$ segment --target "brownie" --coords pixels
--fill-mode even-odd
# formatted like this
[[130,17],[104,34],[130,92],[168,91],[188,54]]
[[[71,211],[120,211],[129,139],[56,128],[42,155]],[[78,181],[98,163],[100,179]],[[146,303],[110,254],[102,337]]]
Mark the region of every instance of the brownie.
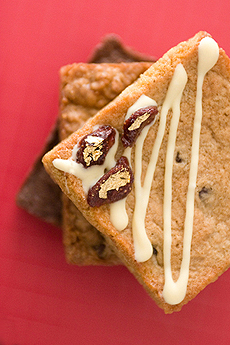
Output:
[[123,44],[121,39],[118,35],[112,34],[107,34],[102,40],[95,48],[90,57],[89,60],[90,63],[108,63],[131,62],[141,62],[139,61],[148,62],[153,62],[157,60],[156,57],[150,56],[137,51]]
[[41,161],[41,157],[52,148],[59,143],[58,124],[57,126],[57,122],[55,126],[51,131],[47,139],[44,147],[42,151],[35,161],[29,173],[17,194],[16,201],[19,206],[24,209],[29,213],[40,218],[45,221],[54,225],[61,228],[62,222],[62,206],[61,195],[62,193],[59,187],[50,177],[45,170],[43,165]]

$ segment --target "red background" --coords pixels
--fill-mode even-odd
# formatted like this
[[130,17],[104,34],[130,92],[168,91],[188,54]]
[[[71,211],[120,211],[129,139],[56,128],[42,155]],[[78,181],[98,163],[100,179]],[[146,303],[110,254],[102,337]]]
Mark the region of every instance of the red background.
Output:
[[223,274],[215,283],[210,285],[178,313],[166,316],[153,302],[131,274],[123,267],[79,267],[66,265],[62,244],[61,231],[31,216],[16,206],[15,196],[56,119],[58,108],[58,70],[63,65],[74,62],[86,62],[95,46],[106,33],[115,33],[121,36],[124,43],[144,53],[159,57],[170,48],[181,41],[193,36],[198,30],[205,30],[211,33],[220,45],[230,55],[230,4],[228,0],[210,1],[128,0],[119,1],[41,0],[37,1],[23,0],[1,1],[0,20],[0,114],[1,118],[0,133],[0,188],[1,192],[0,223],[0,345],[100,344],[230,344],[229,324],[230,320],[230,270]]

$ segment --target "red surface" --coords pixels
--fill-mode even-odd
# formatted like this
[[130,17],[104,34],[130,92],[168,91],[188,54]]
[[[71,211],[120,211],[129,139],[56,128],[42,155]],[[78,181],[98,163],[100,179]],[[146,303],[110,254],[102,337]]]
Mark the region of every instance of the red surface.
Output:
[[114,32],[121,36],[124,43],[146,53],[159,57],[172,46],[192,36],[199,30],[205,30],[211,33],[221,46],[230,54],[229,24],[230,2],[226,0],[201,2],[176,0],[174,1],[132,0],[115,1],[43,0],[36,1],[24,0],[2,1],[0,15],[0,60],[0,114],[1,118],[0,135],[0,153],[1,157],[0,180],[1,199],[0,218],[0,345],[93,344],[162,344],[230,344],[229,324],[230,320],[230,270],[225,273],[178,313],[166,315],[159,309],[133,277],[124,267],[78,267],[70,266],[65,263],[60,231],[29,215],[15,205],[15,196],[32,163],[42,147],[45,139],[55,121],[58,108],[58,71],[61,66],[68,63],[86,61],[93,48],[105,34]]

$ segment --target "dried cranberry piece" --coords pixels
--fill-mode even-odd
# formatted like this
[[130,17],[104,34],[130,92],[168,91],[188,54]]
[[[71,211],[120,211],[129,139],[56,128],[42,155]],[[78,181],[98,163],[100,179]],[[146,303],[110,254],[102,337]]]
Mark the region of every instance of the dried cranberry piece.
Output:
[[134,177],[127,158],[123,156],[117,161],[117,164],[100,178],[96,183],[96,184],[89,189],[87,199],[88,204],[92,207],[98,207],[104,204],[112,203],[122,199],[127,196],[130,192],[132,188],[132,184],[134,180]]
[[76,161],[81,164],[86,168],[87,168],[93,165],[102,165],[104,162],[107,154],[109,150],[113,145],[115,141],[116,132],[114,128],[108,125],[101,126],[93,132],[83,137],[78,144],[79,148],[76,154]]
[[158,110],[156,106],[148,106],[139,109],[132,114],[124,123],[123,128],[123,134],[121,139],[124,146],[125,147],[132,147],[140,133],[141,133],[142,129],[153,121],[158,113]]

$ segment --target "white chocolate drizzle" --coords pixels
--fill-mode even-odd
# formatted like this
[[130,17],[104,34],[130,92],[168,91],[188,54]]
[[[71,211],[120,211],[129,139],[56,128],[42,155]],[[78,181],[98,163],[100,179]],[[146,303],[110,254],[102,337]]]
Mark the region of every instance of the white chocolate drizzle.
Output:
[[129,220],[126,209],[126,201],[127,197],[120,200],[110,204],[110,218],[111,222],[116,229],[120,231],[125,229],[127,227]]
[[[126,228],[128,224],[129,219],[125,208],[126,206],[126,198],[119,201],[110,204],[110,218],[111,222],[117,230],[122,230]],[[148,255],[152,256],[152,246],[147,236],[145,231],[145,227],[140,227],[140,222],[136,225],[134,220],[138,217],[133,217],[133,223],[132,227],[133,229],[134,247],[137,243],[137,247],[134,252],[139,251],[139,247],[145,251],[144,255],[146,255],[146,247],[148,247],[149,251]],[[137,157],[137,164],[135,164],[135,173],[134,177],[135,191],[138,189],[138,192],[134,192],[136,196],[142,195],[138,193],[141,191],[139,185],[140,183],[140,179],[139,174],[137,177],[136,166],[142,167],[142,146],[145,138],[150,127],[154,122],[154,120],[150,125],[146,126],[142,131],[136,142],[135,157]],[[137,110],[147,106],[156,106],[157,104],[154,100],[147,96],[143,94],[127,111],[126,119],[133,114]],[[127,147],[123,152],[123,156],[126,156],[131,165],[131,148]],[[141,204],[140,198],[136,198],[135,210],[139,209],[139,204]]]
[[[175,97],[171,97],[171,105],[173,113],[170,126],[167,148],[165,166],[164,193],[163,219],[164,221],[164,265],[165,283],[163,293],[163,297],[167,300],[167,292],[170,297],[172,303],[172,296],[178,293],[181,289],[184,296],[184,279],[183,273],[175,284],[173,281],[171,269],[171,213],[172,191],[172,180],[173,166],[174,154],[177,131],[180,115],[180,104],[183,90],[187,82],[187,74],[183,67],[180,63],[176,68],[172,81],[170,85],[172,90],[174,82],[181,83],[181,87],[178,88],[178,93]],[[187,284],[185,287],[185,293],[186,291]],[[186,252],[184,249],[184,253]]]
[[[164,260],[165,282],[163,292],[163,296],[166,302],[173,305],[180,303],[184,298],[186,294],[189,275],[190,255],[193,227],[195,189],[198,169],[200,134],[202,118],[202,88],[205,75],[217,62],[219,55],[219,48],[216,42],[211,37],[206,37],[200,41],[198,52],[198,69],[197,88],[194,123],[192,143],[191,162],[189,177],[189,183],[186,204],[186,212],[184,228],[183,254],[179,278],[176,282],[173,281],[171,269],[171,221],[169,225],[169,210],[171,202],[170,197],[167,196],[170,188],[171,191],[170,181],[171,169],[171,162],[166,162],[166,171],[168,168],[167,176],[165,173],[165,197],[164,214]],[[173,137],[174,133],[170,133]],[[170,155],[168,151],[166,155]],[[172,132],[175,130],[172,127]],[[174,141],[175,137],[171,140]]]
[[[153,252],[153,248],[151,243],[146,233],[145,226],[145,218],[148,202],[151,185],[151,181],[146,187],[146,182],[143,188],[141,184],[142,164],[142,153],[144,141],[150,128],[155,121],[155,119],[152,123],[144,127],[136,141],[135,146],[135,171],[134,175],[135,197],[135,205],[134,212],[132,220],[132,230],[134,246],[136,260],[142,262],[147,260],[151,257]],[[148,106],[157,106],[156,101],[145,95],[142,95],[128,110],[126,117],[126,119],[139,109]],[[152,169],[149,165],[148,170]]]
[[135,205],[132,228],[135,252],[135,259],[140,262],[148,261],[152,255],[153,249],[150,241],[147,236],[145,228],[145,219],[150,193],[152,183],[158,158],[159,152],[164,135],[166,124],[167,115],[170,108],[175,104],[177,108],[185,85],[187,81],[187,76],[183,67],[180,63],[176,69],[173,77],[168,89],[165,100],[162,107],[160,119],[159,127],[147,170],[145,180],[142,188],[140,180],[141,178],[141,172],[142,152],[144,140],[147,134],[148,128],[149,126],[144,129],[141,134],[136,143],[135,156]]
[[[119,231],[123,230],[127,227],[129,220],[126,209],[126,201],[127,197],[125,198],[120,200],[116,202],[110,204],[110,218],[111,222],[115,228]],[[124,151],[123,154],[128,160],[131,167],[131,147],[127,147]]]
[[[140,262],[143,262],[147,260],[151,257],[153,252],[153,248],[151,243],[147,235],[145,227],[145,219],[151,185],[151,183],[146,184],[146,180],[147,182],[151,181],[145,177],[144,186],[141,185],[142,163],[142,153],[144,141],[147,135],[148,131],[151,126],[151,124],[143,129],[136,142],[135,147],[135,172],[134,176],[135,194],[135,204],[133,216],[132,221],[132,230],[133,238],[135,253],[135,259]],[[149,171],[150,164],[148,168]]]

